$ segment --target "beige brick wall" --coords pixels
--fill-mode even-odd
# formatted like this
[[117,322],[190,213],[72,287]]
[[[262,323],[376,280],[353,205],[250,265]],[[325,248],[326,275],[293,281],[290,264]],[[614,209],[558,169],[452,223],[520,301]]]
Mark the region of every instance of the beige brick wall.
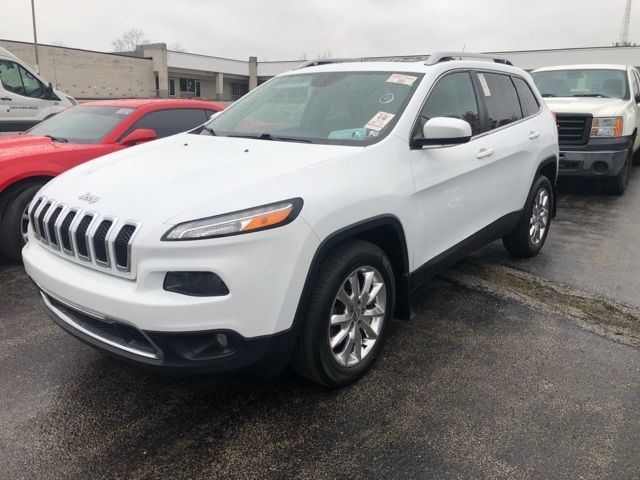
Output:
[[[156,96],[155,77],[152,60],[127,56],[50,46],[39,46],[38,51],[41,77],[50,82],[58,89],[78,99],[139,98]],[[33,68],[35,60],[33,45],[28,43],[0,40],[0,47],[5,48]]]

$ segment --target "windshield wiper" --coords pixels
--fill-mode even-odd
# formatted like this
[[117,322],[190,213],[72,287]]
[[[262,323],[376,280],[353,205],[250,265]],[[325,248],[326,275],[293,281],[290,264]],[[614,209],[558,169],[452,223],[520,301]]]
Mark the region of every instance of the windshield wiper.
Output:
[[276,136],[269,133],[264,133],[257,135],[235,134],[231,134],[227,135],[228,137],[243,138],[247,138],[260,140],[279,141],[299,142],[304,143],[313,143],[312,140],[304,138],[292,137],[285,136],[285,137],[280,136]]
[[598,93],[594,93],[592,94],[574,94],[573,97],[585,97],[604,98],[615,98],[604,94]]
[[556,95],[549,93],[541,93],[542,97],[556,97]]
[[68,143],[68,139],[60,137],[56,137],[51,135],[44,135],[44,136],[49,138],[53,141],[63,143]]
[[213,129],[213,128],[206,126],[203,125],[201,128],[203,129],[199,132],[201,135],[202,131],[206,131],[209,135],[213,136],[217,136],[217,135]]

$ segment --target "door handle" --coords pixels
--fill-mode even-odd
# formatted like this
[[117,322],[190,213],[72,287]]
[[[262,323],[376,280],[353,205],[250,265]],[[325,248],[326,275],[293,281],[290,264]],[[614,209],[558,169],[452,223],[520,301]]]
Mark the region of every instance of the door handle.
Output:
[[534,140],[540,137],[540,132],[536,131],[531,131],[529,135],[529,139],[532,140]]
[[476,156],[478,160],[479,159],[485,158],[491,156],[494,152],[493,148],[483,148],[478,151],[478,152]]
[[0,100],[8,101],[12,101],[12,98],[8,97],[1,97]]

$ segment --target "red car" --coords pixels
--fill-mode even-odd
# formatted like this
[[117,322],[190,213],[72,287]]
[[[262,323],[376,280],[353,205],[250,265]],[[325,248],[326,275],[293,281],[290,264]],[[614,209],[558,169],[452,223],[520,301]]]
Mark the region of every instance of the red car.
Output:
[[29,203],[37,191],[50,179],[79,164],[118,150],[185,131],[201,125],[215,113],[222,110],[223,106],[208,101],[155,99],[115,100],[90,102],[72,107],[37,125],[23,134],[0,137],[0,253],[19,262],[26,237],[28,221],[27,211]]

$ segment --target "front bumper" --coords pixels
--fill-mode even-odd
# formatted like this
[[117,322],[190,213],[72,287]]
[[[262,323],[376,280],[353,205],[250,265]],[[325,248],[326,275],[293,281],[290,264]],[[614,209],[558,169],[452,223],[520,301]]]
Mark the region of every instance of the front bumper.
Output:
[[629,149],[632,145],[633,137],[627,137],[590,139],[586,145],[560,145],[559,176],[587,177],[611,177],[619,174],[625,164]]
[[[52,252],[32,237],[23,250],[23,258],[28,275],[38,285],[48,313],[56,323],[73,335],[96,347],[130,361],[167,370],[190,371],[213,371],[234,370],[254,364],[261,368],[267,365],[273,352],[288,360],[290,335],[295,335],[296,312],[309,267],[319,243],[317,236],[300,216],[295,222],[277,229],[211,240],[180,242],[156,242],[143,238],[134,246],[137,250],[136,279],[127,279],[80,265]],[[225,296],[195,297],[164,290],[163,281],[167,271],[210,271],[222,278],[230,292]],[[216,344],[218,335],[224,335],[226,341]]]
[[251,370],[262,375],[274,375],[285,369],[293,350],[297,332],[296,326],[277,334],[248,339],[235,332],[227,330],[218,330],[199,332],[180,332],[174,333],[164,332],[142,331],[130,324],[113,320],[70,303],[40,288],[39,292],[46,312],[53,321],[70,334],[98,350],[126,361],[150,369],[174,373],[194,373],[198,374],[244,370]]

